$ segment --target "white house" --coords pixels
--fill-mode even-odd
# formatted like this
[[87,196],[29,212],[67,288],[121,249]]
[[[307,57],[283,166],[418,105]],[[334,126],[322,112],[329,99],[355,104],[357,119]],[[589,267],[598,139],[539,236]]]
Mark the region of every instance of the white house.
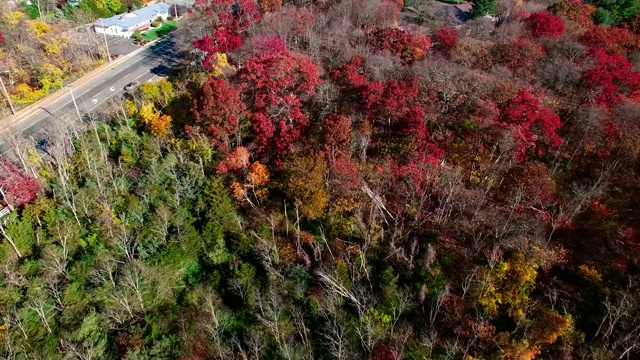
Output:
[[166,21],[169,16],[170,5],[161,2],[127,13],[116,15],[112,17],[98,20],[94,22],[94,28],[97,33],[103,33],[110,35],[125,37],[130,37],[135,31],[148,29],[153,21],[159,17]]

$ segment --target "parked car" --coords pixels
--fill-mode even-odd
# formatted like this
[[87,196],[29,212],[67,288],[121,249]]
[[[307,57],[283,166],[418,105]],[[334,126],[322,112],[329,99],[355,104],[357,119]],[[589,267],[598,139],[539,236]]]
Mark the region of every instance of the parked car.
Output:
[[137,81],[133,81],[135,82],[131,82],[124,86],[124,90],[127,91],[129,91],[135,88],[135,87],[139,85],[139,82]]

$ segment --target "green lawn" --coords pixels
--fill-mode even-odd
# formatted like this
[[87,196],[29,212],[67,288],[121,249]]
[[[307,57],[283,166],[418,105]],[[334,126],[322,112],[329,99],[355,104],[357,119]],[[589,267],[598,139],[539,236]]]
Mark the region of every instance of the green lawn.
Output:
[[169,33],[177,28],[177,21],[168,21],[164,23],[158,28],[152,29],[148,31],[141,34],[141,37],[146,40],[152,40],[158,37],[161,37]]

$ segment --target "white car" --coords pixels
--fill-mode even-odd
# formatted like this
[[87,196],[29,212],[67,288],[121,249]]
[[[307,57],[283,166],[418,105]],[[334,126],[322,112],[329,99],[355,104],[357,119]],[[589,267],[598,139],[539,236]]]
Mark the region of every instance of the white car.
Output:
[[134,81],[124,86],[124,90],[126,91],[130,91],[131,90],[137,86],[139,85],[139,83],[138,81]]

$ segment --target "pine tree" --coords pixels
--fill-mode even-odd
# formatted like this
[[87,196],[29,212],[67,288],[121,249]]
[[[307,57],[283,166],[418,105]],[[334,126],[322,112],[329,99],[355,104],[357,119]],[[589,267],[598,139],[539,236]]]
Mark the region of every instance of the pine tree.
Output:
[[495,0],[475,0],[472,4],[472,8],[470,12],[470,18],[476,18],[487,15],[491,15],[495,13],[496,8],[496,4]]

